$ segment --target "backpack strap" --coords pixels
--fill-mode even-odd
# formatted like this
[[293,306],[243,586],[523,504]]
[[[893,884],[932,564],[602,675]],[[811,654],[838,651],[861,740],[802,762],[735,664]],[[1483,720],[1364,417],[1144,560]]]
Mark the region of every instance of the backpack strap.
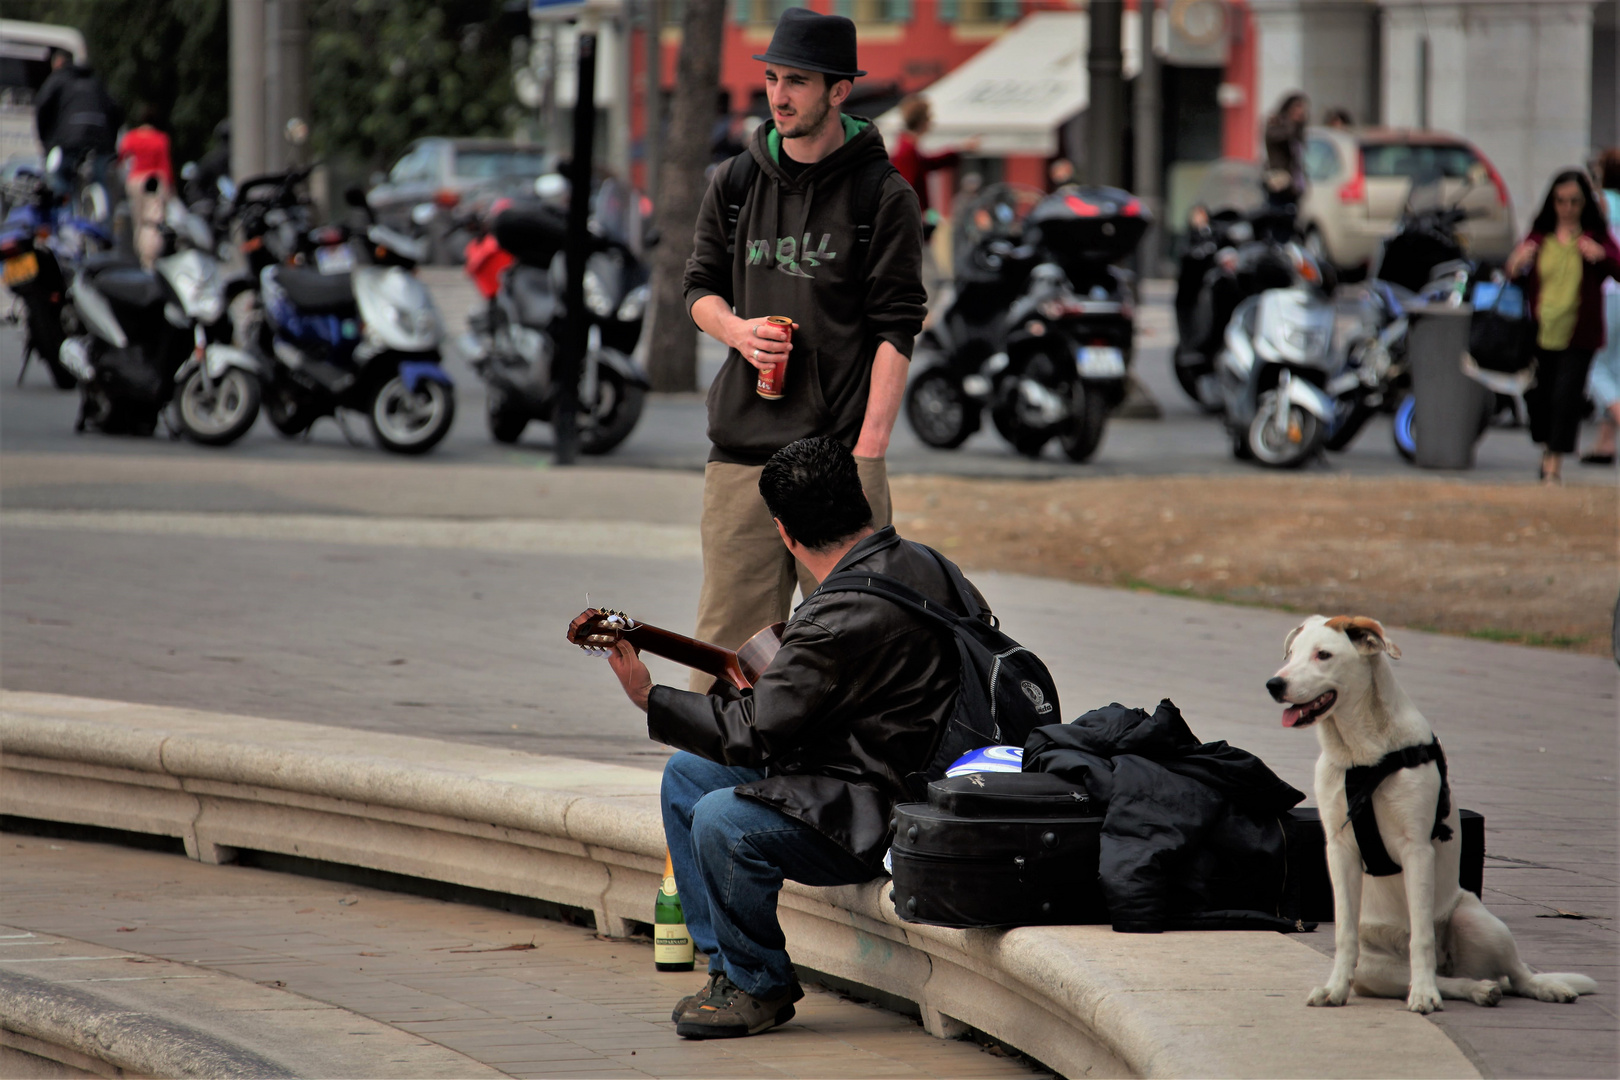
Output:
[[902,581],[884,574],[847,570],[828,576],[814,593],[851,591],[878,595],[934,623],[944,629],[953,632],[962,617],[936,601],[931,600]]
[[745,149],[729,160],[723,189],[724,199],[726,250],[728,255],[733,255],[736,247],[736,236],[740,215],[760,168],[749,149]]

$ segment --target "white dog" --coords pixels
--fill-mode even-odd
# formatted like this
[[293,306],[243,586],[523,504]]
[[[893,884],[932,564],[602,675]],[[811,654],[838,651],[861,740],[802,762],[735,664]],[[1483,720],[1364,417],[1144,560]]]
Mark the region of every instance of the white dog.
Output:
[[[1520,960],[1510,930],[1459,884],[1461,841],[1445,775],[1445,762],[1430,726],[1396,682],[1388,659],[1401,656],[1377,621],[1363,617],[1313,615],[1286,637],[1285,664],[1266,685],[1274,699],[1285,704],[1282,725],[1297,728],[1315,723],[1322,751],[1315,770],[1315,791],[1327,842],[1327,857],[1335,903],[1335,959],[1328,983],[1311,991],[1307,1005],[1344,1005],[1352,985],[1362,996],[1406,997],[1408,1009],[1421,1014],[1441,1009],[1441,998],[1464,998],[1481,1005],[1497,1005],[1503,991],[1544,1001],[1569,1002],[1598,988],[1592,978],[1576,974],[1535,974]],[[1371,807],[1350,822],[1352,800]],[[1409,913],[1433,913],[1413,920]]]

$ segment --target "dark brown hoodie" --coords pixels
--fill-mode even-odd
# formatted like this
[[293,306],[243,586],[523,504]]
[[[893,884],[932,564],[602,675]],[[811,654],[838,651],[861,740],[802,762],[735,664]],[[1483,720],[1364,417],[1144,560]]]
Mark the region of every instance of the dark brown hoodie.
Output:
[[883,184],[871,241],[864,253],[856,251],[856,165],[866,159],[887,158],[882,139],[870,121],[844,115],[845,144],[791,180],[777,163],[781,141],[770,121],[756,129],[748,148],[760,168],[738,221],[736,250],[727,256],[723,187],[730,162],[715,170],[696,222],[694,250],[686,266],[684,285],[687,307],[706,295],[720,295],[743,319],[782,314],[796,320],[784,398],[772,402],[756,394],[757,370],[733,349],[707,395],[711,460],[761,465],[778,449],[800,438],[829,434],[853,447],[864,419],[873,359],[880,341],[887,341],[908,358],[926,313],[926,294],[921,281],[921,219],[915,192],[892,169]]

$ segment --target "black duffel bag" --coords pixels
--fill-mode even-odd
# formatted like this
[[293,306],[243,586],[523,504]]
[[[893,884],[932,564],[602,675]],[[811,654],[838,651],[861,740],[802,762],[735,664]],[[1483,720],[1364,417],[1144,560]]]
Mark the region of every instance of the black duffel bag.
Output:
[[1537,328],[1530,316],[1523,292],[1514,283],[1485,280],[1475,284],[1473,291],[1474,311],[1470,322],[1469,353],[1481,369],[1508,373],[1520,371],[1532,362]]

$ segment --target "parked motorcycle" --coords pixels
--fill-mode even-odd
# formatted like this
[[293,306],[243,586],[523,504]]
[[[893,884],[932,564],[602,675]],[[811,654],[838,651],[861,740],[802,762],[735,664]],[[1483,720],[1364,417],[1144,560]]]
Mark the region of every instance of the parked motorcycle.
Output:
[[[487,387],[487,417],[491,437],[502,443],[516,443],[531,420],[551,423],[559,390],[551,372],[566,317],[564,293],[566,218],[554,203],[562,191],[553,179],[542,177],[536,188],[551,197],[499,210],[488,238],[474,240],[467,250],[467,270],[489,302],[486,312],[471,315],[463,350]],[[630,356],[638,341],[649,296],[648,269],[633,252],[617,215],[598,213],[592,217],[591,244],[584,271],[584,299],[588,317],[587,346],[578,386],[577,432],[581,452],[604,455],[630,436],[643,410],[649,382]],[[514,260],[503,271],[501,252]]]
[[1007,185],[994,185],[966,210],[969,230],[958,262],[955,297],[938,322],[924,331],[917,348],[924,361],[905,394],[907,419],[924,443],[944,449],[956,448],[978,429],[985,408],[998,432],[1021,454],[1036,458],[1054,437],[1069,460],[1084,462],[1094,454],[1102,438],[1109,409],[1123,400],[1134,341],[1134,279],[1114,263],[1133,250],[1150,222],[1139,201],[1124,190],[1097,187],[1066,187],[1046,197]]
[[1274,286],[1288,274],[1266,274],[1282,265],[1274,257],[1275,246],[1264,241],[1287,223],[1266,197],[1259,164],[1227,160],[1215,163],[1200,185],[1188,217],[1188,245],[1179,262],[1177,290],[1174,303],[1178,338],[1172,357],[1173,369],[1181,389],[1207,412],[1220,413],[1223,400],[1214,362],[1222,347],[1225,329],[1239,302],[1265,288]]
[[1335,415],[1335,400],[1327,385],[1335,370],[1335,312],[1331,277],[1302,246],[1292,242],[1275,248],[1289,269],[1289,278],[1241,301],[1228,322],[1216,369],[1223,396],[1225,422],[1235,456],[1277,468],[1296,468],[1321,451]]
[[80,332],[81,326],[69,296],[68,284],[74,271],[87,257],[112,247],[112,234],[99,223],[75,215],[68,201],[54,197],[41,172],[19,173],[12,181],[13,204],[0,227],[0,259],[5,287],[14,295],[16,307],[6,320],[24,325],[25,332],[18,386],[22,382],[32,357],[37,355],[45,362],[57,389],[72,389],[77,380],[60,359],[61,344],[69,335]]
[[[317,419],[344,409],[366,413],[376,441],[391,453],[418,454],[428,451],[447,435],[455,414],[453,382],[440,365],[443,325],[428,291],[411,271],[427,256],[422,244],[374,222],[355,232],[342,225],[329,225],[288,236],[293,217],[273,214],[279,203],[264,214],[266,257],[259,278],[261,310],[251,344],[265,367],[265,409],[275,429],[290,438],[306,432]],[[313,266],[268,261],[282,244],[295,248],[302,243],[310,246]],[[370,221],[363,192],[350,188],[345,201]],[[362,246],[370,261],[362,264],[355,256]]]
[[206,445],[227,445],[250,429],[259,410],[259,363],[250,355],[232,345],[223,280],[210,231],[205,222],[173,205],[162,231],[165,248],[150,272],[117,255],[91,259],[75,276],[70,293],[88,333],[66,339],[59,354],[63,363],[79,380],[82,401],[76,429],[118,434],[151,435],[171,404],[174,430]]

